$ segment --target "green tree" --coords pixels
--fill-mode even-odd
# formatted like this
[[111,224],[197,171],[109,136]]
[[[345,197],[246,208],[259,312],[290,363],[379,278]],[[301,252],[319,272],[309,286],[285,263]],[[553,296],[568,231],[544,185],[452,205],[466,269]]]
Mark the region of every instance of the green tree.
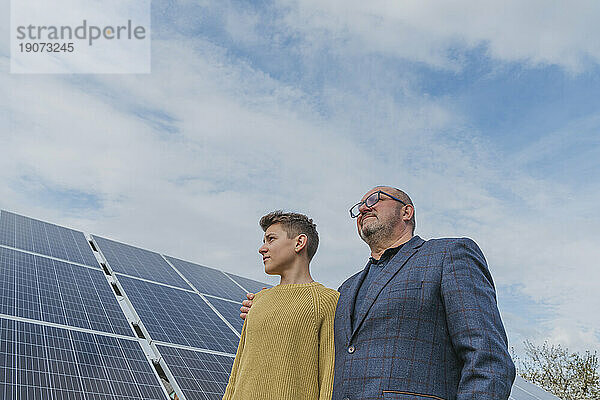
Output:
[[524,342],[526,356],[522,359],[514,356],[517,369],[517,373],[526,380],[541,387],[551,393],[564,400],[600,400],[600,376],[598,370],[599,363],[597,353],[588,351],[582,354],[574,352],[570,353],[567,348],[545,342],[539,347],[529,341]]

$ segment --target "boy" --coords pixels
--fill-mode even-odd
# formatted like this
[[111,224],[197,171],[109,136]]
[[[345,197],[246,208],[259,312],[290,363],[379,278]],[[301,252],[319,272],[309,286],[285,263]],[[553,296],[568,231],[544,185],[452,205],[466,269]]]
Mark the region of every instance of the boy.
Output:
[[229,381],[223,400],[330,400],[332,396],[334,356],[333,325],[336,305],[339,293],[314,281],[310,275],[309,264],[317,249],[319,240],[315,224],[306,215],[276,211],[263,216],[259,223],[265,233],[263,243],[259,249],[267,274],[281,276],[279,285],[262,291],[255,295],[252,309],[247,315]]

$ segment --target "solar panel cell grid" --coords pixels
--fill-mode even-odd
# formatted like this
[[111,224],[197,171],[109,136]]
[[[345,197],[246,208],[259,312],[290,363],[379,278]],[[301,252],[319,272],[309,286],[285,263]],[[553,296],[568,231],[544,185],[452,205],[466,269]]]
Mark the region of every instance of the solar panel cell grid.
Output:
[[49,397],[49,383],[48,368],[45,351],[43,331],[43,327],[36,326],[29,330],[16,329],[17,343],[17,365],[22,367],[18,369],[17,384],[22,395],[26,394],[28,395],[21,398],[45,398]]
[[235,353],[239,339],[231,330],[197,294],[152,283],[128,277],[119,276],[118,279],[127,295],[153,340],[174,343],[194,347],[229,353]]
[[46,340],[47,346],[47,357],[49,366],[50,380],[53,384],[55,398],[64,399],[84,399],[84,395],[77,361],[73,348],[70,337],[65,330],[51,327],[45,327]]
[[72,264],[5,248],[0,248],[0,309],[3,314],[96,330],[130,336],[134,335],[102,271]]
[[116,272],[178,287],[186,289],[191,289],[189,286],[169,264],[164,260],[160,254],[100,237],[93,236],[100,250],[108,262],[111,268]]
[[163,358],[184,394],[187,400],[221,400],[224,394],[233,363],[233,358],[161,345],[157,346]]
[[[154,398],[163,398],[158,395],[156,384],[156,376],[147,367],[147,362],[140,348],[139,344],[132,341],[122,340],[118,340],[121,350],[133,377],[133,381],[137,384],[137,388],[141,399]],[[122,364],[122,360],[117,357],[114,357],[113,364],[118,365]]]
[[243,321],[240,317],[240,303],[236,302],[231,302],[224,300],[222,300],[207,296],[207,299],[227,321],[240,333],[242,332]]
[[0,216],[0,244],[57,258],[98,268],[98,263],[85,237],[81,232],[22,216],[2,210]]
[[116,299],[102,272],[84,268],[73,266],[70,270],[72,274],[73,281],[79,290],[79,294],[82,300],[86,315],[92,329],[124,335],[131,336],[132,332],[129,324],[125,318],[123,312]]
[[227,298],[235,300],[245,299],[246,292],[233,282],[221,271],[171,257],[165,256],[196,288],[200,293]]
[[246,278],[236,275],[229,273],[226,274],[233,279],[245,289],[252,293],[257,293],[265,287],[272,287],[272,285],[265,284],[265,283]]
[[0,376],[0,397],[4,400],[23,399],[32,400],[63,399],[67,400],[90,399],[110,400],[125,399],[140,400],[144,399],[157,400],[167,399],[155,374],[137,342],[127,340],[0,318],[0,361],[2,365]]
[[14,334],[14,330],[7,320],[0,319],[0,399],[11,398],[17,396],[13,392],[16,385],[16,377],[17,373],[16,366],[16,356]]

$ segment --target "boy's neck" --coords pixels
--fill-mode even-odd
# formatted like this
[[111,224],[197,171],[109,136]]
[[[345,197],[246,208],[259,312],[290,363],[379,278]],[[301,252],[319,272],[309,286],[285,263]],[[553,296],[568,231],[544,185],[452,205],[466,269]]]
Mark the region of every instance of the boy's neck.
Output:
[[314,280],[310,274],[309,268],[309,264],[307,262],[306,264],[302,263],[301,265],[296,265],[293,267],[284,271],[280,275],[280,285],[291,284],[306,284],[314,282]]

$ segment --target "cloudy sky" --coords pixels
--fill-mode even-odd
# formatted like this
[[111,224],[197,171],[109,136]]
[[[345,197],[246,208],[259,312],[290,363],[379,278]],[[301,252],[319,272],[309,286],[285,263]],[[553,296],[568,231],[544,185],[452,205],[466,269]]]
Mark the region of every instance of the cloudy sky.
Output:
[[540,343],[546,339],[575,350],[600,349],[600,267],[600,208],[600,23],[600,4],[596,1],[393,1],[239,1],[157,0],[152,2],[152,73],[111,75],[71,74],[10,74],[9,3],[2,0],[0,33],[0,208],[64,225],[268,282],[257,251],[263,235],[256,221],[268,211],[280,208],[305,212],[316,220],[322,243],[312,266],[315,278],[333,288],[364,265],[370,251],[357,235],[347,209],[374,185],[397,185],[412,195],[417,211],[417,233],[425,238],[453,236],[474,238],[486,254],[497,288],[500,307],[512,346],[519,350],[524,339]]

